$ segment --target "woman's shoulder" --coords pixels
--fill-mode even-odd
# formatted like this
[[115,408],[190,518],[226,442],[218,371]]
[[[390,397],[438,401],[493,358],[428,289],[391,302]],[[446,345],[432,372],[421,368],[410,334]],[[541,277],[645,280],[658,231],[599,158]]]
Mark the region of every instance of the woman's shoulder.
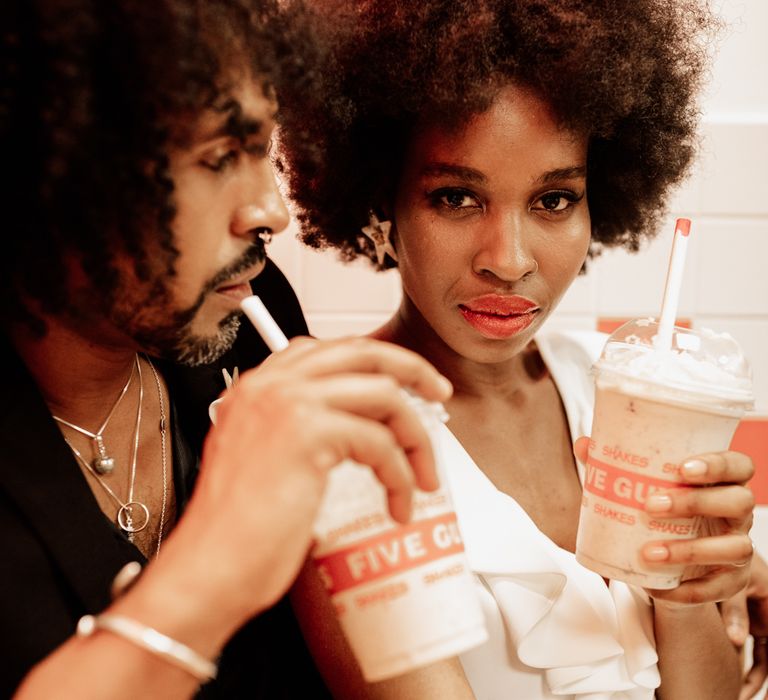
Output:
[[591,366],[598,358],[608,337],[605,333],[589,330],[545,330],[536,335],[536,343],[545,358],[564,363],[583,365],[587,367]]

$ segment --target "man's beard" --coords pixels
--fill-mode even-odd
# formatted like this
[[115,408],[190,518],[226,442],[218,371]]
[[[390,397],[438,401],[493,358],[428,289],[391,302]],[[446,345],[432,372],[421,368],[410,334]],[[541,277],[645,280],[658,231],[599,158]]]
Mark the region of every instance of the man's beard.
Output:
[[225,353],[235,342],[240,324],[241,311],[234,311],[223,318],[218,324],[217,333],[210,335],[201,335],[192,330],[198,313],[209,295],[221,284],[234,277],[266,257],[263,243],[258,239],[236,262],[226,267],[205,283],[196,301],[186,309],[172,310],[171,293],[165,277],[156,279],[142,301],[133,301],[130,306],[119,304],[113,307],[112,317],[139,345],[143,350],[153,355],[189,366],[196,366],[213,362]]
[[177,362],[189,366],[197,366],[207,364],[216,360],[232,347],[236,339],[240,324],[240,312],[234,311],[219,322],[219,331],[216,335],[207,337],[195,335],[192,331],[190,326],[185,327],[179,333],[173,359]]

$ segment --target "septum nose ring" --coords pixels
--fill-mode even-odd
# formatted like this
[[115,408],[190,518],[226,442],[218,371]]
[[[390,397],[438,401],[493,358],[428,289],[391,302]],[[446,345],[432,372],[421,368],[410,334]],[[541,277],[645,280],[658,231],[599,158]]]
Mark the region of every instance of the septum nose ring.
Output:
[[267,245],[272,241],[274,235],[272,229],[266,228],[260,228],[256,230],[256,234],[259,239],[261,239],[264,244]]

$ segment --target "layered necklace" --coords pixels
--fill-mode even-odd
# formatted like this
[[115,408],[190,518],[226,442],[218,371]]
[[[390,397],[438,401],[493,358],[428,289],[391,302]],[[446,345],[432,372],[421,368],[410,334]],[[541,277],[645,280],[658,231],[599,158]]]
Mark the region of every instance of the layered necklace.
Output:
[[[104,422],[96,434],[54,415],[56,421],[92,439],[96,448],[97,456],[92,462],[88,461],[65,435],[64,439],[80,463],[96,480],[101,487],[117,505],[116,522],[118,526],[127,536],[130,541],[134,543],[134,535],[146,529],[151,521],[151,514],[147,505],[134,496],[138,456],[138,450],[144,394],[143,379],[141,364],[138,354],[136,355],[134,367],[129,378]],[[132,443],[129,484],[127,497],[124,502],[104,480],[101,475],[112,471],[114,467],[114,459],[108,455],[103,442],[103,433],[115,410],[130,386],[135,371],[139,375],[139,397]],[[168,489],[167,466],[166,431],[167,424],[163,394],[158,374],[150,359],[145,356],[154,378],[158,396],[160,415],[161,457],[162,469],[162,495],[158,534],[156,548],[156,555],[160,551],[166,515]],[[99,469],[106,459],[111,466],[105,472]]]
[[130,387],[137,367],[140,373],[139,359],[137,353],[129,376],[121,391],[100,427],[95,433],[55,415],[52,416],[56,421],[86,436],[92,440],[96,455],[91,464],[92,470],[102,475],[110,473],[114,468],[114,459],[108,453],[103,440],[103,434],[109,423],[115,411]]

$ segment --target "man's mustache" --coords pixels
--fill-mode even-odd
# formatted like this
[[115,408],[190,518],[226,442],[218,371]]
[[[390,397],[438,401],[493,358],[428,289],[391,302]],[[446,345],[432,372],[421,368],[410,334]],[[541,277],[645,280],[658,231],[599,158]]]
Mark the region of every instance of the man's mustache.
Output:
[[266,258],[266,252],[264,242],[260,240],[256,240],[244,253],[240,258],[217,273],[205,286],[202,294],[206,294],[222,284],[233,278],[254,265],[262,261]]

